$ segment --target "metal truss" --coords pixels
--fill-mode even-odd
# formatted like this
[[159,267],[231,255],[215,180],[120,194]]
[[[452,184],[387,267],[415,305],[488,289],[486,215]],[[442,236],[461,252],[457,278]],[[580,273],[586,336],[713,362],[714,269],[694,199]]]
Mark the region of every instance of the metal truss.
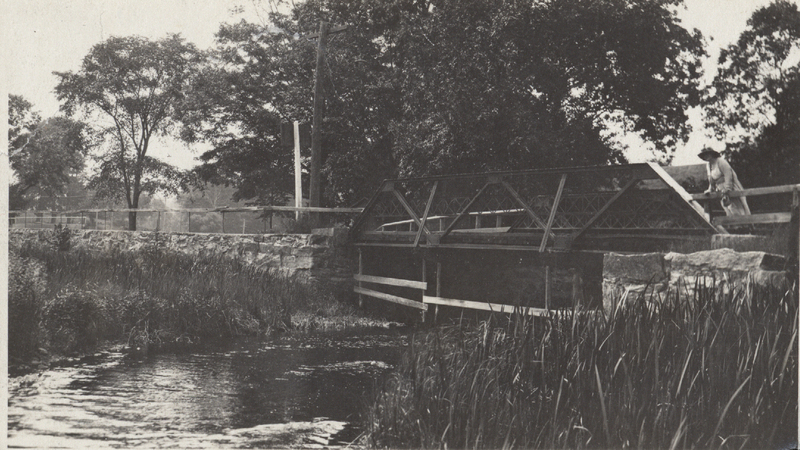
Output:
[[701,207],[672,179],[657,165],[649,163],[628,165],[446,176],[385,181],[354,224],[353,235],[356,242],[391,242],[395,245],[434,246],[456,242],[463,236],[470,236],[471,241],[497,241],[497,236],[520,235],[540,236],[539,252],[560,238],[573,242],[585,237],[621,232],[647,234],[657,233],[678,236],[689,234],[709,234],[718,232],[705,216]]

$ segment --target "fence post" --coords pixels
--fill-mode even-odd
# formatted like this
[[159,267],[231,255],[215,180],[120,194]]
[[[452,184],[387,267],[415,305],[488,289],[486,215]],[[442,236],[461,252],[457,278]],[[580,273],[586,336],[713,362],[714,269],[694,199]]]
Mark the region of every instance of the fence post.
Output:
[[[422,262],[422,282],[426,282],[426,261],[423,255]],[[425,322],[426,310],[422,308],[421,312],[422,316],[422,323],[424,324]],[[423,297],[426,293],[427,292],[423,290]],[[423,298],[423,302],[424,304],[424,300]]]
[[[436,266],[436,297],[441,297],[441,278],[442,266],[441,261],[437,261]],[[434,310],[434,325],[438,319],[438,313],[439,305],[437,304]]]
[[[358,273],[359,275],[363,275],[363,270],[362,249],[358,247]],[[363,308],[363,295],[360,293],[358,294],[359,308]],[[362,283],[359,279],[358,283],[358,287],[362,289]]]
[[187,232],[191,232],[191,212],[187,212],[188,218]]
[[222,233],[225,234],[225,211],[223,211],[221,212],[222,218]]
[[550,267],[548,264],[545,268],[545,309],[550,309],[550,295],[551,297],[550,288]]

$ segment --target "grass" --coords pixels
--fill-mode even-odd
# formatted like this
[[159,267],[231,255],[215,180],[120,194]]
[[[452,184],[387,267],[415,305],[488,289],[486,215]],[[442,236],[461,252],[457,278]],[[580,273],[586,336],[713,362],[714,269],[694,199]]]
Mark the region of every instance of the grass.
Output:
[[701,288],[693,298],[673,298],[671,302],[654,304],[644,299],[607,316],[574,311],[544,318],[494,316],[476,325],[454,324],[415,336],[401,368],[377,397],[367,418],[368,441],[372,447],[421,448],[784,448],[797,441],[797,351],[798,315],[796,294],[740,287],[726,293]]
[[312,330],[360,325],[364,322],[353,306],[338,301],[330,294],[321,291],[300,280],[258,268],[243,261],[222,256],[191,256],[165,251],[156,243],[137,252],[119,252],[99,255],[76,249],[60,252],[57,245],[30,242],[10,252],[9,314],[11,343],[9,350],[12,360],[30,358],[42,349],[61,354],[90,351],[105,340],[118,340],[133,348],[146,349],[179,347],[205,340],[244,335],[263,335],[290,330]]

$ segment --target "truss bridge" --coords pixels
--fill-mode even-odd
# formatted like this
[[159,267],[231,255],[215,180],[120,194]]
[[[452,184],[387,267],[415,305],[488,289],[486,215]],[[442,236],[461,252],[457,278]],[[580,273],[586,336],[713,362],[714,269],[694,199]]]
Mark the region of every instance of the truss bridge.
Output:
[[[352,225],[351,237],[360,257],[355,290],[361,298],[370,297],[425,311],[430,304],[468,308],[502,311],[520,307],[533,314],[573,306],[580,301],[593,308],[600,302],[604,253],[612,252],[635,252],[698,251],[709,245],[712,235],[729,233],[726,227],[790,221],[790,213],[754,215],[739,219],[712,216],[713,195],[689,194],[665,169],[654,163],[502,172],[385,180]],[[799,186],[783,186],[756,193],[793,193],[796,207]]]

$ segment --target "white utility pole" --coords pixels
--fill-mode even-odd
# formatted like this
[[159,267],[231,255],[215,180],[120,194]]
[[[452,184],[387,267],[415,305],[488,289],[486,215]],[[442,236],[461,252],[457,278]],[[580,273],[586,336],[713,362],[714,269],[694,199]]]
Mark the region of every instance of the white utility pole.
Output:
[[[300,139],[299,124],[298,120],[293,122],[294,132],[294,159],[295,193],[295,207],[302,207],[302,191],[301,170]],[[295,216],[298,221],[300,217],[300,211],[296,211]]]

